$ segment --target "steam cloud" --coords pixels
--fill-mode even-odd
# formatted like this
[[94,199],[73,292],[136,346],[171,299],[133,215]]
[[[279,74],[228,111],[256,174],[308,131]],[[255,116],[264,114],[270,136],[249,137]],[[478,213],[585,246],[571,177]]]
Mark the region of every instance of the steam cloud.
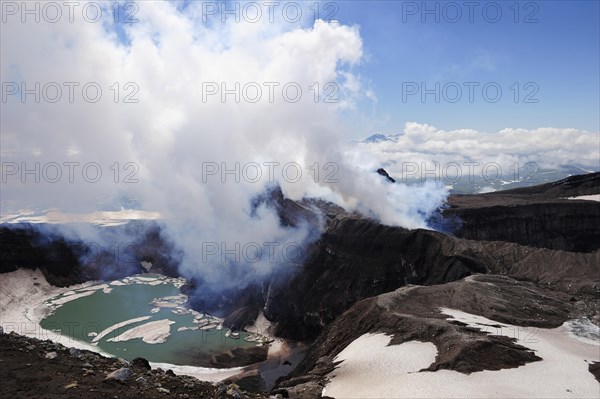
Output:
[[[33,168],[38,161],[41,169],[51,161],[62,166],[63,177],[54,184],[42,179],[36,184],[31,173],[23,184],[20,173],[5,176],[2,193],[3,213],[25,208],[40,210],[53,209],[73,213],[132,207],[159,213],[166,232],[182,253],[181,272],[188,277],[200,275],[208,282],[238,284],[229,268],[215,267],[219,259],[206,257],[204,243],[223,243],[229,249],[252,243],[279,243],[278,248],[312,239],[307,228],[282,227],[276,214],[270,208],[251,209],[251,200],[277,183],[288,198],[320,197],[379,219],[382,223],[410,228],[426,227],[426,217],[442,204],[448,192],[433,183],[410,188],[401,184],[390,184],[373,172],[380,166],[376,158],[349,147],[340,111],[352,106],[354,100],[368,94],[352,68],[363,60],[362,41],[358,27],[311,20],[309,12],[295,25],[277,17],[272,23],[266,17],[255,23],[220,20],[220,15],[203,22],[202,3],[193,2],[181,7],[169,2],[139,2],[138,23],[115,25],[110,16],[97,23],[88,23],[76,11],[73,23],[63,17],[58,23],[22,23],[18,17],[3,23],[2,52],[2,80],[31,88],[37,83],[57,82],[63,89],[62,98],[54,104],[27,94],[24,104],[18,94],[6,98],[2,120],[2,163]],[[208,96],[207,90],[235,88],[238,81],[241,87],[252,81],[262,88],[262,97],[254,103],[255,92],[248,89],[237,102],[233,93],[221,99],[221,92]],[[275,250],[275,258],[249,263],[252,276],[264,276],[280,263],[282,252]],[[102,97],[95,104],[82,99],[81,89],[90,81],[102,87]],[[286,101],[281,92],[285,83],[293,83],[303,90],[297,102]],[[87,172],[102,171],[102,178],[92,184],[82,177],[82,167],[92,161],[98,164]],[[327,103],[323,101],[332,88],[339,88],[338,103]],[[63,82],[77,82],[72,103]],[[78,163],[69,182],[67,162]],[[267,82],[278,83],[271,101]],[[260,166],[260,174],[250,168],[244,169],[251,161]],[[314,99],[314,84],[321,88],[319,102]],[[123,102],[128,94],[138,103]],[[221,174],[225,170],[237,170],[236,174]],[[139,182],[126,183],[128,175]],[[289,88],[287,94],[294,98],[294,90]]]

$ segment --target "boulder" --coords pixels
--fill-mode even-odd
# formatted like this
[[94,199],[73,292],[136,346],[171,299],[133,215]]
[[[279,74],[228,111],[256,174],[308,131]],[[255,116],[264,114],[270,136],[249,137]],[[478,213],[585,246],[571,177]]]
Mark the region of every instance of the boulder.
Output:
[[138,368],[147,370],[151,370],[151,367],[149,363],[146,359],[139,357],[132,359],[130,363],[130,364],[132,368]]
[[106,375],[105,381],[115,381],[123,382],[127,380],[133,373],[133,372],[130,368],[124,367],[110,373]]
[[69,348],[69,354],[73,357],[77,357],[77,358],[81,357],[81,351],[79,349],[75,348],[71,347],[73,348]]

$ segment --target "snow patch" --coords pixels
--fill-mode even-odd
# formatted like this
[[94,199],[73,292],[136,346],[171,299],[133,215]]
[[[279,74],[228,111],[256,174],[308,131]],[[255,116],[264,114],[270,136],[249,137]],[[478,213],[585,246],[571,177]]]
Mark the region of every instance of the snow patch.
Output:
[[420,341],[411,341],[396,345],[388,346],[392,337],[384,334],[369,334],[363,335],[354,341],[335,357],[334,361],[342,361],[338,368],[330,374],[331,381],[323,391],[323,396],[328,396],[336,398],[381,398],[404,397],[407,393],[412,396],[425,397],[418,392],[410,392],[411,373],[415,373],[433,363],[437,354],[437,350],[434,344]]
[[595,194],[593,195],[588,195],[573,197],[569,197],[566,199],[573,200],[584,200],[600,202],[600,194]]
[[166,319],[150,322],[133,328],[128,330],[116,337],[108,339],[108,341],[116,342],[127,341],[139,338],[141,338],[143,342],[150,344],[157,344],[164,343],[170,335],[170,325],[176,322]]
[[139,317],[115,324],[107,328],[101,332],[97,335],[95,337],[92,342],[95,343],[99,342],[102,338],[114,331],[128,325],[139,322],[144,321],[151,318],[151,316],[142,316],[144,317]]
[[208,368],[197,367],[193,366],[175,365],[167,363],[149,362],[153,369],[160,368],[164,370],[171,369],[175,374],[191,376],[203,381],[216,382],[223,380],[239,373],[243,370],[243,367],[229,368],[224,369]]

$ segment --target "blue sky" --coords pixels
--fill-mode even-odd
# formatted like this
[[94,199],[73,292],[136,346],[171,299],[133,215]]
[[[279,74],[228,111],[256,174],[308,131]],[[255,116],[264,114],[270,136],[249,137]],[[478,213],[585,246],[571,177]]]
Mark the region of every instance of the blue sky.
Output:
[[[427,123],[443,129],[471,128],[492,132],[506,127],[531,129],[541,127],[574,128],[599,131],[600,14],[598,1],[554,1],[518,2],[519,16],[515,16],[515,1],[479,2],[473,13],[473,23],[469,23],[469,10],[462,1],[453,3],[460,5],[462,15],[457,17],[453,8],[444,2],[377,1],[339,1],[336,17],[342,24],[359,24],[367,58],[359,67],[361,75],[372,87],[377,97],[377,104],[362,104],[363,114],[356,125],[360,129],[390,133],[400,132],[407,121]],[[455,82],[461,87],[463,97],[456,103],[446,102],[443,94],[437,104],[433,94],[426,96],[424,103],[419,93],[402,99],[402,89],[408,82],[425,83],[427,88],[434,89],[436,81],[440,83],[440,95],[446,83]],[[496,82],[502,90],[502,95],[497,103],[486,102],[481,89],[488,82]],[[463,82],[477,82],[472,103],[467,100],[468,88]],[[423,3],[430,9],[439,8],[439,23],[433,14],[423,15]],[[526,94],[532,94],[537,103],[524,103]],[[494,24],[496,4],[501,9],[502,15]],[[448,86],[448,96],[451,100],[455,95],[452,87]],[[482,14],[485,3],[495,3],[486,9],[488,14]],[[518,86],[520,91],[517,103],[513,97]],[[528,16],[537,22],[523,23]],[[492,99],[495,95],[493,86],[488,93]]]
[[[495,132],[505,128],[534,129],[544,127],[581,129],[596,132],[600,131],[600,1],[471,1],[472,7],[466,1],[409,1],[361,0],[333,1],[321,0],[320,18],[339,20],[343,24],[359,26],[366,57],[354,68],[365,86],[372,89],[378,101],[362,100],[358,108],[346,113],[350,137],[358,138],[377,132],[392,134],[401,132],[406,122],[426,123],[445,130],[470,128],[486,132]],[[313,1],[304,1],[302,10],[308,14],[315,9]],[[423,87],[440,94],[439,103],[432,93],[421,97]],[[496,95],[497,86],[502,91],[497,102],[490,102]],[[461,89],[461,97],[455,102],[450,101],[457,95],[456,86]],[[117,30],[121,39],[127,42],[121,26]],[[216,2],[231,8],[234,1]],[[186,1],[178,2],[182,10],[190,3]],[[469,102],[469,87],[472,83],[473,97]],[[419,90],[413,94],[404,92],[415,87]],[[331,7],[332,2],[337,5],[337,10]],[[483,88],[490,84],[485,94]]]

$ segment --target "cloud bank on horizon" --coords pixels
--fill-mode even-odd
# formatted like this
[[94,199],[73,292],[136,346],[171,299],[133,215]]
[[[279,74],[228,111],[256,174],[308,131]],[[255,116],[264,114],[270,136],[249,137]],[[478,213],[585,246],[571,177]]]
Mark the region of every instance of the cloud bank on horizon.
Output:
[[[525,166],[534,164],[537,170],[559,170],[577,165],[583,174],[587,170],[600,172],[600,133],[571,128],[556,128],[546,127],[535,129],[506,128],[494,133],[482,132],[472,129],[444,130],[424,123],[408,122],[401,133],[394,135],[377,135],[374,140],[363,141],[360,145],[368,152],[375,155],[391,174],[407,180],[413,179],[422,180],[426,178],[451,181],[457,176],[457,167],[462,168],[462,179],[465,180],[469,175],[486,177],[493,181],[497,176],[510,180],[528,173]],[[516,174],[517,167],[520,171],[520,175]]]

